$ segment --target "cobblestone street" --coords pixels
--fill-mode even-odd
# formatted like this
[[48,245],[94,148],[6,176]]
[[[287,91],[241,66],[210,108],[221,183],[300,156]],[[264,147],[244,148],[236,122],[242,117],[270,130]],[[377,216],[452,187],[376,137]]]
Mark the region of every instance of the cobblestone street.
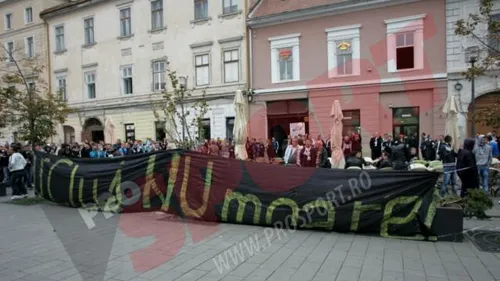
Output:
[[[117,220],[132,215],[128,214],[104,219],[100,223],[107,222],[106,227],[100,228],[95,236],[88,236],[88,231],[72,228],[71,220],[80,219],[75,209],[44,204],[29,206],[16,205],[3,202],[0,206],[1,241],[0,246],[0,280],[38,281],[43,280],[53,281],[96,280],[212,281],[217,280],[239,281],[287,280],[302,281],[312,280],[361,281],[417,281],[421,280],[442,281],[481,281],[500,280],[500,255],[478,251],[472,243],[466,240],[462,243],[436,242],[421,242],[348,234],[330,233],[315,231],[297,231],[272,240],[268,247],[252,256],[247,255],[243,261],[220,273],[213,259],[240,242],[257,235],[262,243],[265,239],[264,227],[221,224],[214,233],[196,243],[190,242],[195,234],[186,232],[186,241],[177,254],[167,262],[145,272],[135,269],[131,259],[138,251],[154,243],[154,237],[133,238],[126,236],[116,224]],[[488,221],[465,220],[466,227],[494,228],[500,225],[500,219],[494,218]],[[147,264],[154,264],[155,255],[150,255]],[[150,220],[142,223],[159,224],[152,216]],[[177,228],[183,224],[177,222]],[[111,248],[108,255],[106,248]]]

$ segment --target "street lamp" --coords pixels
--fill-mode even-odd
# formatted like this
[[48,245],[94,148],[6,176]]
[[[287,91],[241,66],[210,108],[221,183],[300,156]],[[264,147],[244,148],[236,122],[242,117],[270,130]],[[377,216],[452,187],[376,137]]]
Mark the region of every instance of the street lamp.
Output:
[[252,103],[253,102],[253,98],[254,92],[251,88],[247,93],[247,99],[249,103]]
[[187,88],[187,77],[185,76],[179,76],[178,81],[179,79],[179,86],[184,89]]
[[[465,52],[465,61],[471,64],[472,71],[475,71],[474,70],[475,64],[477,61],[479,57],[479,47],[475,46],[474,46],[467,48]],[[474,119],[475,107],[475,77],[474,72],[472,73],[471,82],[471,115]],[[471,133],[473,137],[476,135],[475,124],[475,120],[471,120]]]

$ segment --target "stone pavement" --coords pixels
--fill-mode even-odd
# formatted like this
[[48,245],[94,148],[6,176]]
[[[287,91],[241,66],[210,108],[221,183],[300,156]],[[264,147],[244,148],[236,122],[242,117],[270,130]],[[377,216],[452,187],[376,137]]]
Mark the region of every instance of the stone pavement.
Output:
[[[47,204],[28,206],[0,203],[0,281],[57,281],[96,280],[179,281],[238,281],[242,280],[249,281],[321,281],[325,280],[348,281],[418,281],[422,280],[439,281],[489,281],[500,280],[500,255],[480,252],[468,240],[462,243],[410,241],[349,234],[330,233],[315,231],[297,231],[279,239],[275,237],[266,248],[252,256],[246,255],[243,262],[231,266],[221,274],[212,259],[231,247],[256,235],[263,246],[266,239],[263,227],[221,224],[213,234],[196,243],[190,242],[192,233],[187,234],[179,253],[167,262],[146,272],[137,272],[132,261],[136,252],[154,242],[154,237],[132,238],[123,234],[121,228],[111,232],[111,226],[89,239],[82,230],[72,229],[68,217],[73,209]],[[105,251],[107,241],[99,244],[109,232],[113,235],[111,253],[104,257],[108,261],[103,278],[98,276],[100,260],[77,259],[74,254],[89,255],[96,251]],[[466,227],[479,227],[494,228],[500,225],[500,218],[494,218],[488,221],[465,220]],[[154,263],[155,255],[151,254],[146,263]],[[88,240],[98,244],[98,248],[88,246]],[[72,238],[63,242],[59,235]],[[152,218],[147,223],[160,223]],[[75,260],[80,260],[82,264],[75,264]],[[133,215],[121,215],[120,220],[124,217]],[[53,217],[50,213],[60,215]]]

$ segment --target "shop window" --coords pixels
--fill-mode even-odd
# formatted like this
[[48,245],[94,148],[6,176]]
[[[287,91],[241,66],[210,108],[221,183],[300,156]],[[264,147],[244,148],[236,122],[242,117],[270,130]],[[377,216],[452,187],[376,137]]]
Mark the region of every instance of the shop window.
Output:
[[211,138],[211,124],[210,119],[203,119],[202,121],[201,128],[202,130],[200,136],[202,140],[210,140]]
[[360,134],[361,132],[360,114],[360,110],[346,110],[342,111],[344,117],[343,122],[343,134],[344,136],[349,134],[350,132]]
[[166,122],[162,121],[156,121],[155,124],[155,130],[156,140],[159,141],[163,141],[166,137],[166,132],[165,130]]
[[134,124],[125,124],[125,135],[127,140],[130,140],[135,141],[135,128]]

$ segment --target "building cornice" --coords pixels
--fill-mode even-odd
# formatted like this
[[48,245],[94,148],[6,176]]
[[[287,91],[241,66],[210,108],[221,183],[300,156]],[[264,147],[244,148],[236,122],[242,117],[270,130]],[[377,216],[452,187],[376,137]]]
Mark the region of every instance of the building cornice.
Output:
[[2,40],[4,38],[17,35],[23,33],[29,32],[29,31],[38,29],[43,28],[45,24],[42,21],[41,23],[31,24],[20,28],[7,31],[0,33],[0,40]]
[[93,5],[99,4],[102,3],[109,1],[107,0],[76,0],[71,2],[59,5],[42,11],[39,15],[41,18],[45,20],[56,17],[63,14],[70,12]]
[[252,28],[262,27],[300,21],[325,16],[335,15],[373,9],[397,5],[413,3],[423,1],[421,0],[380,0],[366,1],[353,0],[349,1],[345,1],[338,3],[313,7],[309,8],[275,14],[259,17],[249,17],[247,20],[247,24]]

